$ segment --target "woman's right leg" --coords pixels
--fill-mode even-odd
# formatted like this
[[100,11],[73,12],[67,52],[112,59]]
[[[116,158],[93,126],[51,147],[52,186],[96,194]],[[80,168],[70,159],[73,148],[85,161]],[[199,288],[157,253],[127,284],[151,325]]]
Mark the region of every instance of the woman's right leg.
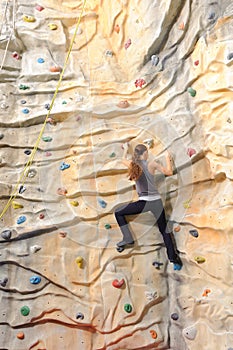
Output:
[[133,244],[134,242],[132,235],[129,229],[128,223],[126,220],[125,216],[130,215],[134,215],[142,213],[144,208],[146,204],[146,201],[141,200],[134,202],[133,202],[120,207],[121,208],[116,209],[115,214],[116,219],[123,235],[123,242],[118,242],[123,244],[122,245],[130,243]]

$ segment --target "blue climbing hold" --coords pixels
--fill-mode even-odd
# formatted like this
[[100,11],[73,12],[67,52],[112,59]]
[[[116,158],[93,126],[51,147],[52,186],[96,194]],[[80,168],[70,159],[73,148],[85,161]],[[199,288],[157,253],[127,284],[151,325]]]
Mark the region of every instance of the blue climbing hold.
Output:
[[21,111],[25,114],[28,114],[29,113],[29,109],[27,108],[25,108]]
[[63,162],[60,166],[60,170],[62,170],[62,171],[69,168],[71,166],[68,164]]
[[195,229],[191,229],[193,230],[189,230],[189,232],[193,237],[197,238],[199,235],[197,230]]
[[42,58],[38,58],[37,60],[38,64],[39,62],[40,64],[45,62],[46,61]]
[[182,267],[180,264],[174,263],[173,268],[175,270],[179,271],[183,268]]
[[17,224],[21,224],[25,222],[26,221],[26,217],[24,216],[20,216],[17,220]]
[[104,200],[100,199],[98,199],[98,202],[102,208],[106,208],[107,204]]
[[41,277],[39,276],[32,276],[30,279],[30,283],[33,284],[39,284],[41,281]]

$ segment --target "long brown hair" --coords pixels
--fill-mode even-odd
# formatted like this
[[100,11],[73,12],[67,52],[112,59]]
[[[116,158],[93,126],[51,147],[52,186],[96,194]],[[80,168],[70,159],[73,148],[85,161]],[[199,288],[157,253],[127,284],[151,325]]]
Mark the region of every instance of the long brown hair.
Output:
[[128,173],[129,177],[129,181],[130,180],[136,181],[141,175],[143,171],[141,167],[138,162],[141,155],[146,151],[147,151],[147,147],[143,144],[138,144],[135,148],[131,163],[130,164]]

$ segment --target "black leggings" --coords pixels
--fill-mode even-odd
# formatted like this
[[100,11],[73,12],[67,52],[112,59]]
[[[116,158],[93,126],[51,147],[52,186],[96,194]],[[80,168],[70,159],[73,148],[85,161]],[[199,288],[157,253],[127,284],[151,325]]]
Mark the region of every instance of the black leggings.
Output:
[[171,262],[175,262],[177,259],[177,255],[172,238],[172,236],[167,227],[167,222],[163,206],[162,199],[152,201],[138,200],[138,201],[127,204],[116,209],[115,214],[116,219],[123,235],[123,240],[127,242],[132,242],[133,238],[128,226],[128,222],[126,220],[125,215],[134,215],[139,214],[145,212],[151,211],[156,219],[160,233],[162,234],[163,238],[166,248],[168,257]]

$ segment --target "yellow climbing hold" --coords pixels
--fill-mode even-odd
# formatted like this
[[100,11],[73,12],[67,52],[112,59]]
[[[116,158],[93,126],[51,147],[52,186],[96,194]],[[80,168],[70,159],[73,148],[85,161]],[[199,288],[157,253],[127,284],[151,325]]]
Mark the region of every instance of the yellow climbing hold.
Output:
[[55,24],[53,23],[49,23],[51,24],[48,24],[48,26],[51,30],[55,30],[59,27]]
[[36,20],[34,16],[32,16],[24,15],[23,17],[23,21],[26,22],[35,22]]
[[23,205],[18,203],[14,201],[12,201],[12,205],[13,209],[19,209],[25,207]]
[[70,202],[72,206],[73,205],[75,207],[76,207],[80,204],[79,203],[78,201],[72,201]]
[[79,255],[76,259],[76,262],[79,268],[82,268],[83,266],[83,258],[80,256]]
[[204,257],[198,256],[193,259],[199,264],[204,263],[206,260]]
[[188,200],[184,202],[183,203],[183,207],[186,209],[190,208],[190,203],[191,199]]

